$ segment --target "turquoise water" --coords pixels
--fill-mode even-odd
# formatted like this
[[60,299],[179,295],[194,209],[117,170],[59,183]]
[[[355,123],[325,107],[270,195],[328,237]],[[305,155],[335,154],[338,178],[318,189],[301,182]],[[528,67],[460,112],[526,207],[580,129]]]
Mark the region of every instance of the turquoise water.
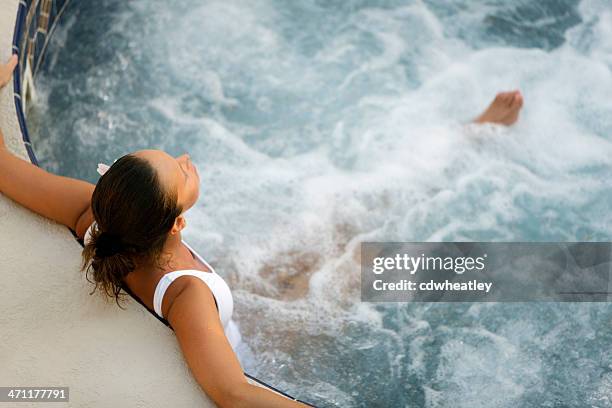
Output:
[[[96,182],[96,166],[134,150],[157,147],[177,156],[187,151],[198,166],[202,181],[200,201],[189,213],[185,239],[210,261],[233,289],[235,317],[253,354],[240,357],[248,372],[300,398],[324,406],[349,407],[612,407],[612,306],[605,304],[372,304],[360,302],[359,242],[366,241],[609,241],[612,234],[612,73],[612,5],[606,1],[314,1],[129,1],[73,2],[50,47],[42,74],[36,79],[39,98],[27,113],[35,150],[44,169]],[[501,90],[521,88],[526,106],[518,124],[510,128],[465,125]]]

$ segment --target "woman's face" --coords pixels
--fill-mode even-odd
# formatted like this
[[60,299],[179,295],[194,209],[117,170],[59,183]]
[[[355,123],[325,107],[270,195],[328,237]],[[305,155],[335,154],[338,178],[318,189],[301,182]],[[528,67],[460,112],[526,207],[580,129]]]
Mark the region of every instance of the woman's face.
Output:
[[175,158],[161,150],[154,150],[142,150],[134,153],[133,155],[146,159],[157,171],[163,185],[170,191],[176,190],[178,194],[178,203],[186,211],[194,205],[199,196],[200,179],[196,166],[192,163],[188,154],[184,154]]

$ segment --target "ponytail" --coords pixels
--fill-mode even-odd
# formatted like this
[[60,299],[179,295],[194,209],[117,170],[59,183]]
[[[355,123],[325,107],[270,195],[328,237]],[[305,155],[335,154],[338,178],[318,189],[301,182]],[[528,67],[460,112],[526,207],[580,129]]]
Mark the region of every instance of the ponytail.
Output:
[[[119,301],[121,297],[126,295],[121,292],[123,282],[123,278],[135,269],[134,256],[137,252],[135,247],[124,244],[118,235],[111,234],[101,231],[94,222],[91,232],[90,240],[86,244],[82,254],[83,259],[82,270],[86,268],[86,279],[91,283],[95,283],[95,286],[90,295],[94,293],[98,288],[110,298],[115,298],[117,305],[121,308]],[[91,274],[93,277],[93,281],[89,279]]]

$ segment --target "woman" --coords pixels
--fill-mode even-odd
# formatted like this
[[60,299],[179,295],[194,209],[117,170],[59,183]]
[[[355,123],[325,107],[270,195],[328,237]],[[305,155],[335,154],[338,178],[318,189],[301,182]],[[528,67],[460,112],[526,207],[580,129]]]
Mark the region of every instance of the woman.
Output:
[[[305,405],[282,397],[270,391],[248,383],[231,345],[231,294],[226,284],[203,259],[182,241],[181,232],[186,226],[184,214],[198,200],[200,180],[198,172],[187,154],[175,158],[160,150],[143,150],[121,157],[104,173],[96,185],[82,181],[52,174],[11,154],[5,147],[0,131],[0,192],[33,211],[67,226],[87,243],[83,251],[83,269],[92,272],[96,286],[118,302],[122,282],[149,307],[168,320],[176,335],[190,369],[203,390],[220,407],[297,407]],[[516,120],[523,98],[516,91],[499,94],[489,108],[474,121],[510,124]],[[16,62],[14,57],[7,65],[0,66],[0,87],[8,82]]]
[[[123,156],[114,163],[95,185],[83,181],[51,174],[38,167],[11,154],[6,147],[0,130],[0,192],[33,211],[67,226],[87,243],[83,251],[83,264],[93,276],[96,285],[118,302],[122,279],[130,290],[150,308],[168,320],[176,335],[187,362],[198,383],[215,404],[221,407],[300,407],[306,406],[248,382],[230,342],[237,340],[231,317],[233,305],[230,291],[224,281],[204,260],[182,243],[181,232],[186,225],[184,214],[198,200],[200,179],[197,170],[186,154],[175,158],[160,150],[145,150]],[[9,82],[17,58],[12,58],[7,65],[0,65],[0,88]]]

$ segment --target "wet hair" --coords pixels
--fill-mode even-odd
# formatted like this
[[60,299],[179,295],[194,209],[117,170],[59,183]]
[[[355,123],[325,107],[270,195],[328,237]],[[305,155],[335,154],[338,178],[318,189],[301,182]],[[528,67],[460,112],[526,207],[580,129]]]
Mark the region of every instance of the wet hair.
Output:
[[[91,201],[92,210],[95,221],[89,242],[85,244],[82,254],[82,271],[86,269],[86,277],[88,281],[95,284],[92,294],[100,287],[101,292],[114,299],[121,309],[119,302],[125,294],[121,292],[124,277],[134,270],[140,262],[161,267],[160,263],[163,247],[175,220],[183,211],[178,204],[178,191],[168,191],[161,185],[159,176],[155,168],[146,160],[128,153],[116,161],[99,180],[94,190]],[[90,273],[94,277],[92,282],[89,277]]]

